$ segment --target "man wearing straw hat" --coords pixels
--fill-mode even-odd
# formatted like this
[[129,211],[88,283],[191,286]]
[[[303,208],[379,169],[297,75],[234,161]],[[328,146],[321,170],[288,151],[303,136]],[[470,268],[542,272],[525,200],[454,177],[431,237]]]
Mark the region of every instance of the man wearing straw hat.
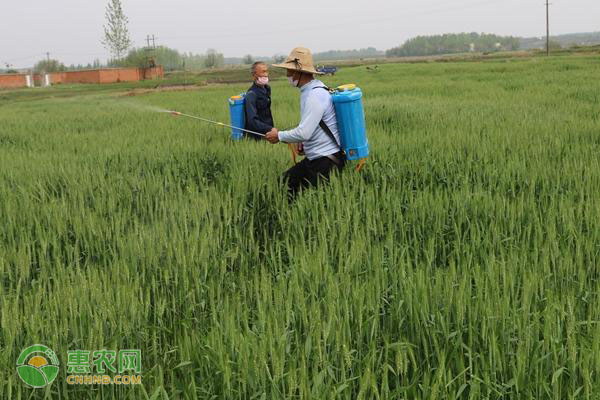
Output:
[[320,180],[328,180],[331,171],[335,169],[342,170],[345,163],[345,157],[340,146],[340,136],[338,131],[336,115],[331,96],[325,85],[319,80],[315,79],[313,75],[322,75],[314,67],[312,55],[309,49],[297,46],[290,54],[284,63],[272,66],[287,69],[287,76],[291,85],[300,89],[301,95],[301,122],[296,128],[286,131],[278,131],[275,127],[266,135],[266,139],[273,144],[280,142],[300,144],[297,149],[307,157],[284,173],[284,177],[287,181],[290,196],[294,197],[300,189],[310,186],[316,186]]

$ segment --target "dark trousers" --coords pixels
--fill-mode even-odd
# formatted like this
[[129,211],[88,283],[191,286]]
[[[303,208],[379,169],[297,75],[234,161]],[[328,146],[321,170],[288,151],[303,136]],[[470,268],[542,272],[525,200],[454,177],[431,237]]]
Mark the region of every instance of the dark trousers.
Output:
[[345,162],[345,158],[342,152],[334,154],[339,161],[339,166],[327,157],[323,157],[312,160],[305,158],[301,161],[285,172],[283,176],[288,186],[288,194],[291,199],[295,198],[299,191],[310,186],[317,186],[322,181],[327,182],[332,171],[336,169],[340,171],[344,168]]

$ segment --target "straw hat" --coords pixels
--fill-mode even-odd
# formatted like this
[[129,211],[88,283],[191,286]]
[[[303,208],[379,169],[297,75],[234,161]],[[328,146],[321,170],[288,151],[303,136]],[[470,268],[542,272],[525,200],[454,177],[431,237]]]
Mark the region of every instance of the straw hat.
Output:
[[313,59],[311,51],[307,48],[302,47],[294,48],[284,63],[280,64],[273,64],[272,67],[277,67],[314,74],[322,75],[322,73],[316,70],[314,66]]

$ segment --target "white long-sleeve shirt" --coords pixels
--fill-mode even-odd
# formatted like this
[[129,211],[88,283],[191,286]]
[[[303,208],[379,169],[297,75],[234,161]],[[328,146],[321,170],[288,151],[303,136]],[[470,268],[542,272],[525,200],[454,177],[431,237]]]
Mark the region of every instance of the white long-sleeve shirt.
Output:
[[326,89],[314,89],[325,86],[320,80],[315,79],[301,87],[301,120],[299,125],[294,129],[287,131],[280,131],[278,137],[280,141],[288,143],[304,143],[304,151],[307,158],[311,160],[337,153],[340,149],[319,125],[320,121],[323,120],[333,133],[338,143],[340,143],[340,136],[338,130],[336,116],[331,94]]

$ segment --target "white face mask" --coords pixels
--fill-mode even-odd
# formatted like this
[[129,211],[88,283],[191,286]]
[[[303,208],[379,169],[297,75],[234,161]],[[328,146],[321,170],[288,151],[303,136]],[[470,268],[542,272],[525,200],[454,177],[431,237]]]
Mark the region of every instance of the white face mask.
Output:
[[298,86],[299,80],[295,80],[294,81],[293,76],[289,76],[288,79],[289,82],[291,86],[296,87]]
[[269,82],[269,78],[267,77],[258,77],[256,80],[257,84],[264,86],[268,84]]

